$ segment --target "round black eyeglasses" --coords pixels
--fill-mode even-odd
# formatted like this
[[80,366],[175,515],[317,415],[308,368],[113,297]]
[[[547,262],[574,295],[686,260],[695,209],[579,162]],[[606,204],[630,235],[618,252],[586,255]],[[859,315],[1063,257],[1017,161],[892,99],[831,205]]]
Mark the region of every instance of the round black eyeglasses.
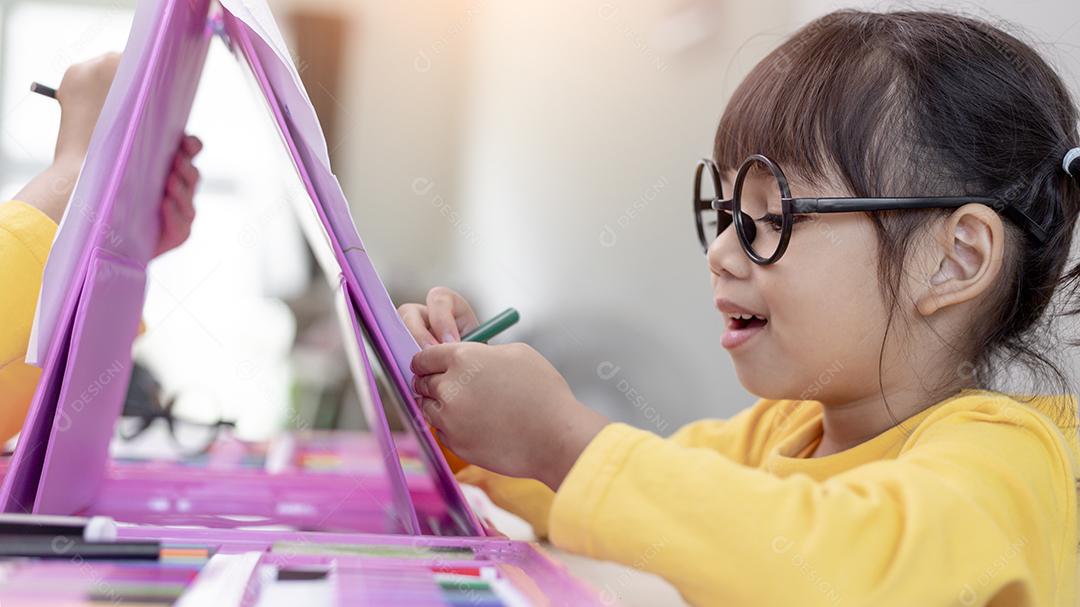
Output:
[[[706,251],[713,240],[733,223],[741,246],[750,259],[761,266],[775,263],[782,257],[789,243],[793,225],[810,214],[936,208],[957,208],[970,203],[986,204],[1016,223],[1040,242],[1047,241],[1046,231],[1020,209],[997,198],[977,196],[902,197],[864,197],[792,198],[786,177],[777,163],[762,154],[752,154],[739,167],[734,181],[732,197],[725,200],[718,166],[710,159],[699,160],[695,167],[693,210],[697,234],[702,248]],[[753,171],[773,178],[756,181],[752,186],[754,190],[744,197],[744,187],[750,187],[745,178]]]

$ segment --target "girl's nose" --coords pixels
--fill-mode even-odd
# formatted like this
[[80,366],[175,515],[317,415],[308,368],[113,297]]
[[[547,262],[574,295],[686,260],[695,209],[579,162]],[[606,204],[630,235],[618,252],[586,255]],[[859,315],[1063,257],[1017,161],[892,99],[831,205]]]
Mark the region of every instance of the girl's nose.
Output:
[[735,230],[732,226],[722,232],[710,244],[706,257],[709,268],[712,273],[718,275],[728,274],[736,278],[746,278],[749,273],[751,261],[742,250]]

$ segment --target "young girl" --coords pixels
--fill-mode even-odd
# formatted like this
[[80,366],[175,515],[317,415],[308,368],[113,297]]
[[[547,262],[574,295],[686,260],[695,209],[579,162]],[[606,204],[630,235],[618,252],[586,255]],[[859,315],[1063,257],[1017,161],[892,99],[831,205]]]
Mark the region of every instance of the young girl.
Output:
[[[63,215],[88,149],[92,133],[119,64],[120,54],[107,54],[68,68],[57,91],[61,117],[53,163],[18,192],[14,200],[0,203],[0,363],[0,445],[19,432],[42,370],[24,362],[45,262],[59,222]],[[187,239],[195,213],[192,198],[199,174],[191,162],[203,146],[197,137],[187,135],[180,141],[161,201],[161,232],[156,254],[171,250]]]
[[424,350],[412,362],[423,410],[443,443],[471,464],[458,477],[486,489],[495,502],[521,515],[559,547],[658,573],[696,605],[1072,605],[1076,602],[1078,441],[1075,398],[996,393],[1002,362],[1026,362],[1040,377],[1061,378],[1042,343],[1058,297],[1072,294],[1080,268],[1065,269],[1080,202],[1077,112],[1060,78],[1029,46],[983,22],[947,14],[911,12],[880,14],[844,11],[813,21],[763,60],[736,90],[717,128],[714,156],[695,168],[695,213],[728,349],[742,384],[762,399],[730,419],[697,421],[667,439],[606,419],[577,401],[556,369],[528,346],[454,343],[477,322],[467,302],[448,289],[433,289],[424,305],[404,305],[399,311]]

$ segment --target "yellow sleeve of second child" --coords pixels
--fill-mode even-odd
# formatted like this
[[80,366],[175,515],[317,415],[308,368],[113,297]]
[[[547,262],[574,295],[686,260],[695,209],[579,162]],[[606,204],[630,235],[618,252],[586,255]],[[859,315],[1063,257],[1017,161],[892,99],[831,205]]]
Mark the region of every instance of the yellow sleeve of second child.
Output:
[[[774,405],[778,402],[763,399],[729,419],[711,419],[694,422],[681,428],[667,440],[682,447],[699,447],[711,450],[744,465],[753,465],[764,449],[764,443],[779,408]],[[456,474],[457,481],[481,488],[496,505],[526,520],[538,538],[546,538],[548,534],[548,520],[554,493],[549,487],[534,479],[508,477],[465,463],[443,446],[443,451]]]
[[0,202],[0,286],[0,358],[0,442],[6,441],[20,431],[40,375],[41,370],[24,362],[44,267],[57,227],[51,219],[36,208],[18,201]]

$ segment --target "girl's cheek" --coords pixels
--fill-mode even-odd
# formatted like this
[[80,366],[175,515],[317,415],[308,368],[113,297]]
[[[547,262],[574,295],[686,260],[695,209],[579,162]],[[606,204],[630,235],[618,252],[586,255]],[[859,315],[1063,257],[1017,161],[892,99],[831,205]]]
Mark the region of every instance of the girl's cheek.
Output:
[[825,220],[810,220],[797,225],[784,257],[763,283],[763,293],[781,339],[791,337],[802,342],[824,340],[841,346],[840,350],[857,347],[855,341],[864,340],[865,332],[881,324],[882,308],[877,271],[876,239],[870,226],[862,225],[851,217],[838,217]]

